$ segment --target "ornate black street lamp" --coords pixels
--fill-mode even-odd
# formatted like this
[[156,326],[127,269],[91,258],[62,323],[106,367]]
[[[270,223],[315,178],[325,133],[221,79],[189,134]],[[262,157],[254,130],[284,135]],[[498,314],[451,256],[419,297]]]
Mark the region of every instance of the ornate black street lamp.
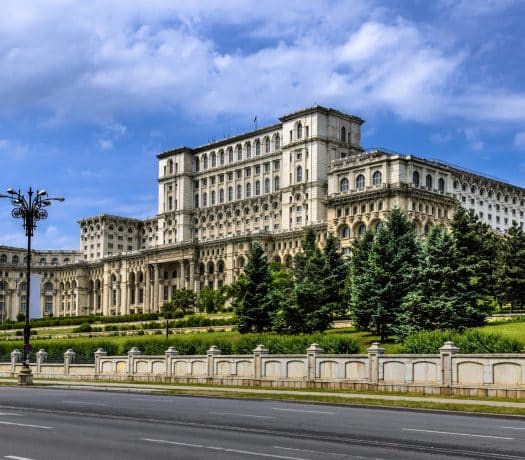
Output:
[[13,206],[12,217],[23,219],[23,226],[27,240],[26,273],[26,295],[24,337],[23,360],[23,365],[18,378],[20,384],[24,384],[28,385],[32,384],[32,375],[28,360],[28,355],[31,351],[30,338],[30,284],[31,262],[31,239],[36,228],[36,222],[47,218],[48,214],[45,208],[51,205],[51,201],[64,201],[64,198],[58,197],[49,197],[46,191],[44,190],[34,192],[30,186],[26,197],[19,191],[11,189],[6,190],[8,195],[0,194],[0,198],[6,198],[10,199]]

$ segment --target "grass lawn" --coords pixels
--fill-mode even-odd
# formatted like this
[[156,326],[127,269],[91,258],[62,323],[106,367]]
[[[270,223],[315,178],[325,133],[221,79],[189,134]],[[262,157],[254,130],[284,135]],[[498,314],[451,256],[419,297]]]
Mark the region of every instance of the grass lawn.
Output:
[[497,323],[492,323],[477,329],[490,333],[497,333],[516,340],[520,341],[525,347],[525,319],[520,321],[509,321]]

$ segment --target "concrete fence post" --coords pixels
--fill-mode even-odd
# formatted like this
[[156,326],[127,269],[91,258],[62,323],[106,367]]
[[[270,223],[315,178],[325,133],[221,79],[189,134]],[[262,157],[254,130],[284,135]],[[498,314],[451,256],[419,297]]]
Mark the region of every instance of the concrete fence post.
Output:
[[317,374],[317,361],[318,355],[324,353],[324,349],[320,347],[317,343],[313,343],[306,351],[307,353],[307,379],[312,381],[316,379],[318,375]]
[[107,352],[102,348],[98,348],[94,353],[95,361],[95,375],[98,375],[102,373],[101,358],[107,356]]
[[214,361],[214,357],[221,354],[221,350],[215,345],[212,345],[207,351],[207,368],[208,378],[214,378],[215,372]]
[[11,352],[11,372],[14,373],[16,372],[16,364],[20,363],[22,360],[22,353],[17,349],[16,349]]
[[451,387],[453,384],[453,374],[452,359],[453,355],[459,352],[459,348],[451,341],[447,341],[440,349],[440,356],[441,378],[441,386]]
[[380,380],[380,366],[379,361],[380,357],[384,354],[385,349],[381,346],[380,342],[373,342],[371,346],[367,349],[368,357],[368,365],[369,379],[369,383],[377,384]]
[[135,373],[135,364],[134,362],[137,356],[141,355],[141,351],[136,347],[132,347],[128,352],[128,375],[134,375]]
[[36,365],[37,369],[36,371],[37,373],[41,373],[41,368],[42,364],[47,362],[48,357],[48,353],[44,349],[40,349],[36,354]]
[[253,369],[254,375],[254,379],[261,379],[263,376],[263,368],[262,357],[268,354],[269,350],[262,344],[260,344],[253,350],[254,358],[254,365]]
[[71,364],[73,364],[76,356],[76,353],[71,349],[67,349],[65,353],[64,354],[64,374],[67,375],[69,374],[69,369]]
[[177,356],[179,353],[174,347],[170,346],[165,352],[165,372],[166,376],[172,376],[173,372],[173,366],[172,361],[173,363],[173,358]]

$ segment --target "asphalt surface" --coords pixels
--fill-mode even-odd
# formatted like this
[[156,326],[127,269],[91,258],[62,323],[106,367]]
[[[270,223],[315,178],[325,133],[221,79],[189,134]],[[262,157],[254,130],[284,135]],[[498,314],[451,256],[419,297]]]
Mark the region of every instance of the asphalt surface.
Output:
[[28,460],[115,459],[308,459],[462,459],[466,458],[525,459],[525,418],[476,416],[429,412],[268,401],[241,400],[200,397],[150,395],[143,394],[16,387],[0,387],[0,459]]

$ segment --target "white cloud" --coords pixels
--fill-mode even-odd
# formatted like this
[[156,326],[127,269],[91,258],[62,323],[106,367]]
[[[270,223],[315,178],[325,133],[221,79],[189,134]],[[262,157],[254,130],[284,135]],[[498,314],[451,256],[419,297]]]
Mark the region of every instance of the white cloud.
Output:
[[518,149],[525,150],[525,132],[517,132],[514,138],[514,146],[518,148]]
[[470,148],[475,151],[479,151],[483,150],[484,146],[484,142],[480,138],[480,130],[477,128],[464,128],[463,132]]
[[99,143],[101,150],[105,151],[110,150],[113,148],[113,141],[110,139],[101,139],[99,142]]

